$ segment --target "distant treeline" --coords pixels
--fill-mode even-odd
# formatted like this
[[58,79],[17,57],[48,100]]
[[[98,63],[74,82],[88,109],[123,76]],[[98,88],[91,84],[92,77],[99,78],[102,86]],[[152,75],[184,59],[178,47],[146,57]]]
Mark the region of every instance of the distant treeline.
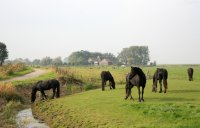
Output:
[[[7,60],[6,63],[16,63],[21,62],[25,63],[29,65],[42,65],[40,66],[54,65],[58,66],[63,65],[98,65],[101,60],[109,60],[107,61],[112,62],[113,65],[146,65],[148,64],[150,60],[149,55],[149,51],[148,46],[130,46],[132,47],[124,48],[123,48],[121,52],[116,56],[111,53],[110,53],[91,52],[83,50],[74,52],[72,53],[67,57],[62,60],[61,57],[52,58],[47,56],[41,59],[35,59],[32,61],[30,61],[27,57],[26,59],[18,58],[14,60],[10,61],[11,60]],[[150,64],[156,64],[154,63],[156,62],[152,63]]]

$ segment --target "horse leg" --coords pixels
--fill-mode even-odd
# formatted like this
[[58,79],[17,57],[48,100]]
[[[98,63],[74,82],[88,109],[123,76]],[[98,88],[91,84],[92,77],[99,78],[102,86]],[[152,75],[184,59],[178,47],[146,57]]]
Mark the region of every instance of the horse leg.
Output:
[[52,100],[54,98],[55,94],[55,89],[53,89],[53,94],[51,98]]
[[124,99],[126,100],[129,96],[131,92],[131,89],[127,88],[126,91],[126,97]]
[[131,93],[132,93],[131,88],[129,91],[130,100],[134,100]]
[[131,94],[130,95],[130,100],[134,100]]
[[139,85],[137,86],[138,90],[138,94],[139,98],[138,97],[139,102],[141,102],[140,93],[140,86]]
[[164,90],[165,88],[164,93],[166,93],[167,87],[167,80],[163,80],[164,88]]
[[105,84],[106,84],[103,80],[102,83],[102,91],[106,90],[105,89]]
[[144,87],[142,87],[142,96],[141,101],[144,102],[143,96],[144,92]]
[[160,88],[159,94],[160,93],[162,93],[162,80],[159,80]]
[[157,81],[154,77],[152,88],[152,92],[155,92],[156,94],[157,90]]
[[44,99],[44,98],[47,99],[47,97],[44,92],[44,90],[41,90],[41,93],[43,98],[42,99]]

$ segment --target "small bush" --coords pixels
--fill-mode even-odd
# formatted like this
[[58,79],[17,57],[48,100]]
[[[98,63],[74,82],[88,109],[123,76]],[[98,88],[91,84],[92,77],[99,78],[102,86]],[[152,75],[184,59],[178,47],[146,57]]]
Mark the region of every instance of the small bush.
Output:
[[85,88],[86,92],[87,90],[91,90],[95,88],[94,87],[93,84],[87,84],[86,86],[85,84]]

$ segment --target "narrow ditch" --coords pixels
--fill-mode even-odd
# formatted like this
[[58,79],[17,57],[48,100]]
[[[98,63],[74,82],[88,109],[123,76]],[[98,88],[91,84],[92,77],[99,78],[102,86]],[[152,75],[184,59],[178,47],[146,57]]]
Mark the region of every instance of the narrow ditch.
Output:
[[42,121],[38,120],[33,117],[31,108],[27,108],[29,109],[26,109],[19,111],[17,115],[16,114],[16,118],[17,128],[49,128],[49,126],[45,123]]

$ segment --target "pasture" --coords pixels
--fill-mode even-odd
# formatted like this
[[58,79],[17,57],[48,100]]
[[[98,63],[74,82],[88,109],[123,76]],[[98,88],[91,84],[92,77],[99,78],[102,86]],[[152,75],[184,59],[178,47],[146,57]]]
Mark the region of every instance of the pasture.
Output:
[[[32,107],[35,115],[42,119],[52,127],[64,127],[62,128],[71,127],[109,127],[114,128],[118,127],[123,128],[133,127],[144,128],[149,128],[160,127],[167,128],[171,127],[176,128],[187,128],[189,127],[194,128],[200,127],[200,76],[200,66],[193,66],[194,70],[194,81],[190,82],[187,75],[187,69],[189,66],[176,65],[172,66],[161,66],[167,69],[169,74],[168,83],[168,89],[166,94],[162,93],[156,93],[152,92],[152,79],[147,80],[144,96],[145,102],[141,103],[138,102],[138,95],[136,87],[133,87],[132,94],[134,101],[128,100],[124,100],[125,94],[125,75],[130,71],[130,67],[125,68],[111,67],[71,67],[63,68],[72,73],[74,78],[81,79],[86,86],[91,85],[100,88],[66,96],[61,96],[61,98],[43,101],[37,101]],[[101,91],[100,84],[101,86],[100,72],[104,70],[109,70],[112,74],[116,83],[116,90],[110,90],[107,85],[106,91]],[[145,74],[148,71],[150,79],[156,68],[157,67],[142,67]]]

